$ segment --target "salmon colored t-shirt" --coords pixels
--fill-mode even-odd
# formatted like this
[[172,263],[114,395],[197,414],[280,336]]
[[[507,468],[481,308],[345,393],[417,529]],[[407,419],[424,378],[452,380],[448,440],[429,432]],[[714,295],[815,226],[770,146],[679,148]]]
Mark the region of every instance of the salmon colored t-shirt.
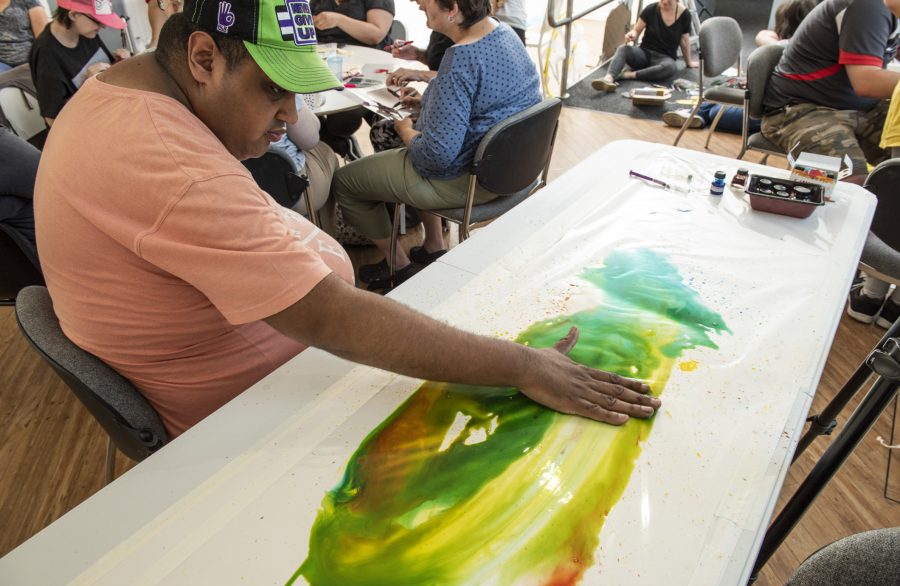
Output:
[[279,333],[262,321],[296,303],[332,271],[352,283],[352,267],[342,246],[299,215],[277,204],[256,185],[249,173],[204,124],[179,102],[158,94],[112,86],[94,78],[85,84],[56,119],[41,159],[34,197],[39,253],[56,314],[66,335],[83,349],[93,353],[135,384],[160,414],[168,431],[175,437],[301,351],[305,346]]

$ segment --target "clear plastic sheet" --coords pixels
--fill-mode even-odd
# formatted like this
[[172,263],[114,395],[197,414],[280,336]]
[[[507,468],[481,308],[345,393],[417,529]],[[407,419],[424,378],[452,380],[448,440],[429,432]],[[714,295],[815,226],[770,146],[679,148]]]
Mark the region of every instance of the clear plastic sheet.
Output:
[[[440,293],[440,285],[468,275],[469,281],[432,311],[436,317],[477,333],[512,339],[535,323],[621,302],[585,278],[585,270],[602,270],[617,254],[638,260],[646,250],[674,266],[685,288],[696,293],[696,302],[720,316],[728,330],[706,330],[715,345],[696,345],[673,356],[662,390],[663,407],[641,442],[621,496],[616,497],[581,574],[571,584],[689,584],[738,583],[765,523],[796,438],[790,436],[805,415],[836,325],[837,316],[871,213],[871,202],[851,204],[856,191],[836,192],[835,200],[804,221],[752,212],[739,192],[711,198],[706,190],[717,165],[733,172],[738,162],[672,149],[627,143],[616,152],[608,149],[592,165],[605,173],[600,181],[590,165],[579,167],[586,180],[569,177],[498,221],[492,228],[446,256],[407,290]],[[253,584],[284,583],[310,553],[310,535],[327,491],[339,485],[355,450],[420,386],[418,381],[358,366],[284,424],[81,575],[83,584],[228,583],[241,579]],[[681,191],[665,190],[626,177],[629,168],[685,187]],[[474,584],[506,584],[496,573],[475,571],[455,581]],[[486,549],[486,559],[516,550],[517,540],[509,538]],[[521,483],[547,488],[547,476],[527,469]],[[527,573],[514,583],[546,583]],[[578,458],[590,458],[589,448],[579,447]],[[419,562],[440,564],[424,555]]]

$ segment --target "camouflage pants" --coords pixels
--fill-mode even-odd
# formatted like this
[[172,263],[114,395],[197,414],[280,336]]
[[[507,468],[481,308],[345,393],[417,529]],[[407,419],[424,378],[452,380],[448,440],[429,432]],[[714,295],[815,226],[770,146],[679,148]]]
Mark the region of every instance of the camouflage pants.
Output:
[[867,111],[837,110],[806,103],[789,106],[778,112],[763,117],[761,125],[762,134],[768,139],[787,151],[792,151],[795,156],[802,152],[842,157],[848,154],[853,164],[853,174],[867,174],[866,161],[876,164],[888,158],[887,151],[878,147],[888,107],[888,101],[882,101]]

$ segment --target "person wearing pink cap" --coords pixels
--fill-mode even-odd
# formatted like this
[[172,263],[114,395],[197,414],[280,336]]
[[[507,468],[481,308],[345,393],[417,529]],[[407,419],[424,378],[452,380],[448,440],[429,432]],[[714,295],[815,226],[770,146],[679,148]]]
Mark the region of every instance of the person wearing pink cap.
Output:
[[58,7],[50,26],[46,27],[33,44],[30,56],[30,69],[36,89],[41,114],[51,126],[62,108],[87,79],[106,69],[114,62],[129,57],[130,53],[122,48],[111,53],[97,34],[103,28],[108,27],[121,30],[125,28],[125,21],[112,11],[111,0],[58,0]]

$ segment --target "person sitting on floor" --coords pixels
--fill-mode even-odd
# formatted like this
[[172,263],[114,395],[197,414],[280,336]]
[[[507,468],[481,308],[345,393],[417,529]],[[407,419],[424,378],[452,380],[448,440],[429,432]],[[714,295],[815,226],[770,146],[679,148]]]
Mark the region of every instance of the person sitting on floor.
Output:
[[[38,248],[54,311],[66,336],[129,379],[158,412],[170,436],[174,438],[311,345],[349,360],[419,378],[474,385],[510,386],[547,407],[621,426],[632,417],[651,418],[660,405],[647,384],[579,365],[564,355],[577,341],[574,330],[552,348],[534,348],[459,330],[389,299],[355,288],[349,257],[333,239],[294,212],[279,205],[259,188],[239,160],[262,155],[298,118],[294,92],[317,92],[341,87],[317,54],[307,4],[297,1],[289,36],[277,22],[281,0],[246,0],[220,3],[187,0],[184,12],[171,16],[162,29],[157,50],[132,58],[87,81],[62,112],[42,157],[35,190]],[[507,27],[506,34],[524,52],[516,36]],[[114,158],[96,155],[116,151]]]
[[0,73],[28,62],[31,46],[47,25],[47,15],[39,0],[0,0]]
[[[699,63],[692,59],[690,38],[691,24],[690,12],[685,6],[676,0],[660,0],[660,2],[646,5],[633,28],[624,35],[626,43],[616,50],[605,76],[592,82],[592,87],[597,91],[612,92],[618,87],[618,80],[664,81],[672,78],[676,72],[677,51],[680,45],[685,64],[690,68],[697,68]],[[643,31],[644,35],[639,47],[628,44],[636,42]],[[631,71],[624,71],[626,64]]]
[[[758,33],[755,39],[757,46],[764,46],[776,43],[786,45],[802,21],[817,4],[817,0],[786,0],[776,9],[774,30],[763,30]],[[735,106],[726,106],[710,102],[704,102],[692,120],[689,128],[704,128],[710,125],[723,107],[724,109],[715,130],[740,134],[743,129],[743,109]],[[663,113],[663,122],[669,126],[680,128],[691,114],[692,109],[680,109]],[[760,132],[760,120],[750,119],[748,131],[752,133]]]
[[30,58],[30,68],[36,89],[40,113],[51,126],[65,104],[88,79],[110,67],[114,61],[127,58],[131,55],[125,49],[117,49],[113,54],[98,36],[98,32],[107,26],[120,30],[126,27],[124,20],[112,12],[110,3],[95,2],[91,0],[59,0],[57,10],[51,23],[33,43]]
[[850,156],[854,175],[846,180],[862,184],[867,175],[867,162],[875,164],[885,159],[888,153],[878,147],[887,109],[887,101],[900,78],[900,73],[885,68],[894,58],[900,38],[897,19],[885,5],[884,0],[825,0],[810,12],[788,44],[766,87],[761,133],[784,151],[807,152],[837,157]]
[[[410,117],[397,121],[393,125],[405,146],[371,155],[338,169],[331,188],[345,220],[358,231],[371,239],[386,258],[389,253],[392,226],[384,202],[402,202],[420,210],[463,206],[466,197],[469,168],[480,140],[495,124],[541,101],[538,72],[517,35],[507,26],[490,17],[490,0],[420,0],[420,7],[426,14],[428,27],[449,36],[455,43],[447,51],[436,76],[419,99],[410,88],[402,88],[405,103],[420,105],[420,114],[414,125]],[[393,286],[414,274],[420,267],[436,258],[445,251],[440,218],[432,214],[421,214],[426,234],[423,246],[410,251],[415,263],[398,247],[394,261],[397,272],[393,280]],[[384,260],[377,264],[360,267],[359,278],[374,288],[391,287],[388,263]],[[475,197],[476,205],[495,199],[497,195],[479,188]]]

